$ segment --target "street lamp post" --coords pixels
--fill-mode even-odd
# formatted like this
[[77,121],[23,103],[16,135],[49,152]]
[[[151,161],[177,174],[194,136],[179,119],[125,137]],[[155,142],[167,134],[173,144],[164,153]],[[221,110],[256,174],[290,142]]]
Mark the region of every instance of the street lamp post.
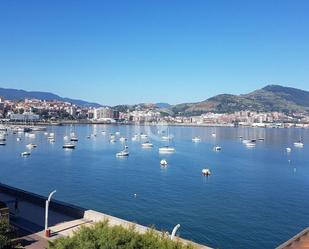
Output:
[[171,240],[174,240],[177,230],[180,228],[180,224],[177,224],[174,228],[171,235]]
[[49,204],[53,195],[57,192],[56,191],[55,189],[54,191],[50,193],[48,199],[46,200],[45,215],[45,235],[46,237],[50,237],[50,229],[48,229],[48,214]]

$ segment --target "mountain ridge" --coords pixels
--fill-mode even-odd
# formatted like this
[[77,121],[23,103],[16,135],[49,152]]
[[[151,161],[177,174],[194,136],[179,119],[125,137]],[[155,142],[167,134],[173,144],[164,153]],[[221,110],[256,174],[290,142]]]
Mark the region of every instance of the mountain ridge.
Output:
[[185,115],[189,116],[202,114],[207,112],[228,113],[232,113],[238,111],[242,111],[246,110],[262,112],[269,112],[276,111],[286,113],[294,113],[298,112],[305,113],[309,113],[309,92],[295,88],[278,85],[268,85],[262,88],[246,94],[235,95],[231,94],[220,94],[212,97],[200,102],[194,103],[186,103],[175,105],[170,109],[176,114]]
[[0,88],[0,96],[4,97],[5,99],[12,100],[19,100],[27,98],[32,98],[46,100],[56,100],[60,101],[69,102],[76,105],[86,107],[98,107],[102,106],[101,104],[90,102],[84,100],[78,99],[73,99],[65,97],[61,97],[58,95],[50,92],[38,91],[28,91],[20,89],[4,88]]

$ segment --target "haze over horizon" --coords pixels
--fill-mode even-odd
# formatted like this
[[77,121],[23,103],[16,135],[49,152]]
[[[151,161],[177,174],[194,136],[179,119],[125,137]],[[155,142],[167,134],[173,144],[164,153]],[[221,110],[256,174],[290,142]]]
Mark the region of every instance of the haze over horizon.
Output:
[[193,1],[189,3],[185,1],[92,1],[91,4],[83,1],[61,1],[45,2],[31,0],[27,2],[4,0],[0,2],[0,26],[1,30],[0,49],[0,87],[21,89],[31,91],[47,91],[66,97],[82,99],[108,105],[165,102],[172,104],[201,101],[221,93],[241,94],[250,92],[270,84],[278,84],[305,90],[309,90],[308,77],[309,35],[308,31],[309,19],[309,1],[259,1],[255,2],[241,1]]

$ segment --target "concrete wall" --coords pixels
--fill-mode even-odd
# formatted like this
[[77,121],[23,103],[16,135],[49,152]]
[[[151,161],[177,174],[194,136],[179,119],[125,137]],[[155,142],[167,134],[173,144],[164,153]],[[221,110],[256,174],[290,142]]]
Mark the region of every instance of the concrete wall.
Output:
[[[0,183],[0,192],[6,193],[8,194],[27,201],[44,208],[47,197],[46,197],[32,193],[16,188]],[[86,209],[70,204],[64,202],[53,200],[50,203],[50,209],[64,214],[73,218],[79,219],[84,217],[84,214]]]

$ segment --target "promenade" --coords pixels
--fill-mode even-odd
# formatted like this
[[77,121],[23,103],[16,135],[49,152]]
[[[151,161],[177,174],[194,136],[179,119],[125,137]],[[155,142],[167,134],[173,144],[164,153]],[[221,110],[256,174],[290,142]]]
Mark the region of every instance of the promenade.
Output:
[[[45,215],[44,197],[20,190],[1,184],[0,185],[0,200],[6,203],[10,210],[10,223],[20,230],[20,240],[22,245],[27,249],[42,249],[47,248],[48,242],[63,236],[70,236],[82,226],[90,226],[97,222],[108,220],[111,226],[120,225],[127,228],[134,225],[137,232],[144,233],[150,228],[92,210],[87,210],[64,203],[53,200],[52,199],[49,211],[49,228],[51,231],[51,238],[46,238],[44,233]],[[191,243],[199,249],[212,249],[209,247],[202,245],[176,237],[179,240],[184,243]],[[16,197],[18,200],[18,209],[15,211],[15,203]],[[24,194],[25,198],[22,197]]]

